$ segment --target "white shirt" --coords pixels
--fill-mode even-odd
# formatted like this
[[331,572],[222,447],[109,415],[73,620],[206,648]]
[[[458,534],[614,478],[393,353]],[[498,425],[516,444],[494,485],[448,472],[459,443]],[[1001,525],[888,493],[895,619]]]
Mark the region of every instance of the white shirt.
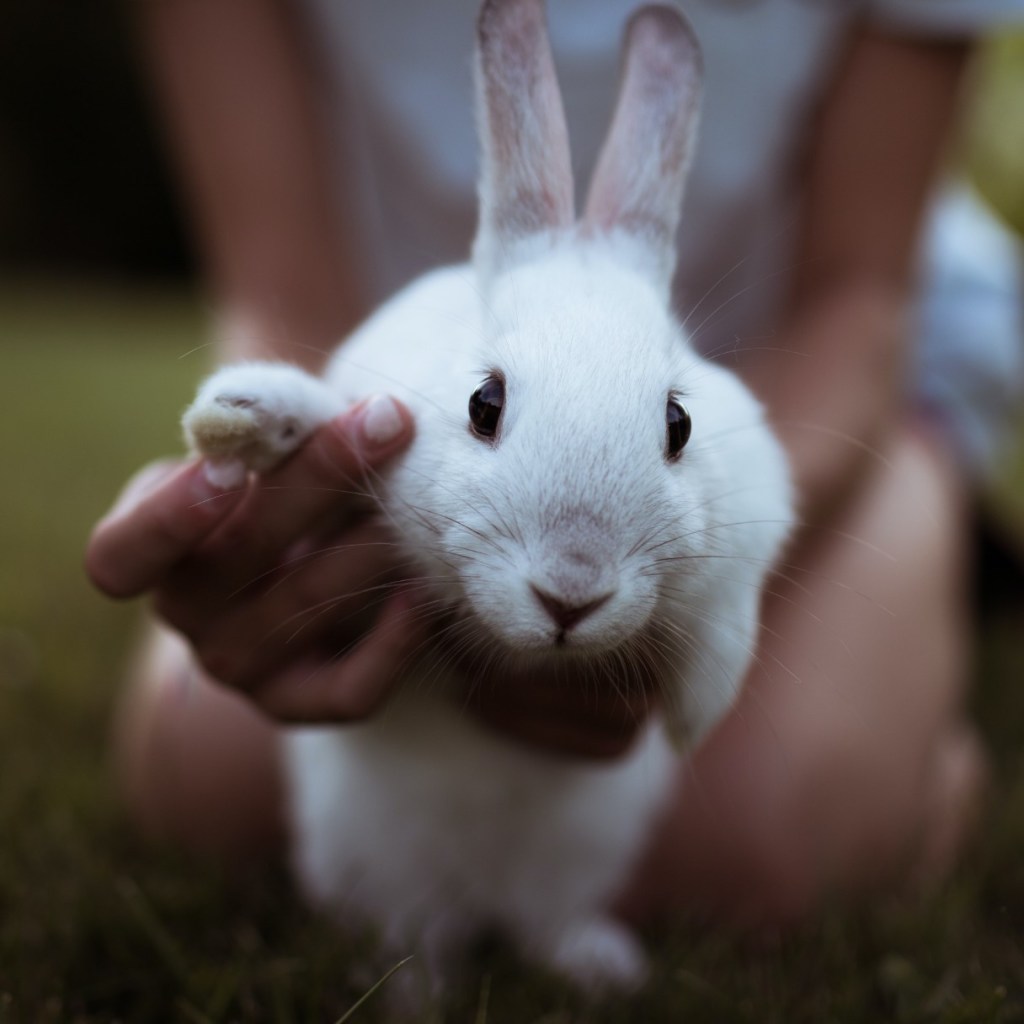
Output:
[[[818,102],[828,67],[851,19],[862,14],[904,32],[975,32],[1001,20],[1024,20],[1024,0],[688,0],[683,4],[704,49],[706,74],[700,141],[687,192],[680,237],[680,275],[684,313],[712,288],[695,317],[742,291],[744,298],[716,314],[717,337],[763,328],[785,280],[779,255],[792,220],[793,166],[805,124]],[[465,259],[475,225],[477,149],[474,125],[471,62],[478,0],[302,0],[334,88],[338,150],[345,163],[348,208],[360,211],[371,281],[380,299],[428,267]],[[623,27],[637,0],[549,0],[550,33],[567,111],[578,195],[582,195],[609,120],[617,79],[618,47]]]
[[[1002,23],[1024,23],[1024,0],[682,0],[704,51],[705,83],[699,144],[688,184],[679,238],[678,307],[705,352],[753,341],[773,330],[791,270],[799,148],[847,29],[857,17],[893,32],[923,35],[976,34]],[[466,260],[476,221],[477,142],[475,133],[471,59],[478,0],[302,0],[312,39],[321,52],[331,91],[327,112],[336,133],[346,209],[354,213],[374,298],[380,300],[429,267]],[[639,0],[548,0],[549,29],[568,119],[577,196],[582,196],[610,118],[618,76],[618,47],[625,22]]]

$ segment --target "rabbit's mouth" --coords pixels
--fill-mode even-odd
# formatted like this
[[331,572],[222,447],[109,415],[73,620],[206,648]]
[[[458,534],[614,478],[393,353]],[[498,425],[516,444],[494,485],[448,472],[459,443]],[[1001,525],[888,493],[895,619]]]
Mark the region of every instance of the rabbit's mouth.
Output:
[[490,675],[517,677],[525,674],[549,681],[590,679],[595,685],[606,686],[610,681],[627,682],[644,689],[659,683],[676,659],[663,639],[659,640],[655,624],[649,622],[637,631],[616,638],[606,635],[596,637],[578,635],[574,629],[551,628],[547,633],[525,642],[510,639],[468,608],[463,608],[461,614],[453,611],[436,635],[437,648],[446,660],[457,665],[467,676]]
[[501,579],[474,566],[474,572],[465,574],[453,611],[454,622],[448,631],[480,657],[537,664],[549,660],[555,663],[608,656],[623,657],[649,625],[659,603],[654,579],[620,564],[622,559],[609,555],[601,560],[593,572],[589,564],[568,564],[567,558],[554,563],[554,569],[529,567],[518,576]]

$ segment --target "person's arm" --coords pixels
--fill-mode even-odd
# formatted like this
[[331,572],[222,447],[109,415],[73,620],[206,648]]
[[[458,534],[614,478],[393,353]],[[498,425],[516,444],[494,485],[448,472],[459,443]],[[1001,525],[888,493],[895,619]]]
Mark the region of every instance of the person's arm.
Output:
[[802,233],[786,325],[772,351],[753,355],[743,374],[766,405],[791,458],[804,523],[827,524],[832,509],[843,505],[905,409],[906,385],[904,366],[911,327],[908,318],[922,215],[941,171],[955,120],[960,83],[969,47],[961,41],[926,42],[862,31],[853,38],[811,132],[804,172]]
[[[352,521],[368,476],[411,441],[412,416],[402,404],[378,395],[322,426],[284,465],[237,491],[215,486],[198,462],[165,465],[159,473],[144,472],[93,531],[86,554],[86,568],[97,587],[117,598],[150,592],[161,619],[180,631],[211,678],[249,696],[270,717],[289,720],[341,720],[368,714],[390,686],[396,666],[418,639],[417,616],[405,593],[390,593],[371,628],[358,617],[367,587],[377,594],[392,573],[391,548],[374,524]],[[255,357],[286,359],[315,369],[364,311],[346,221],[335,214],[336,194],[324,133],[318,120],[310,62],[288,4],[274,0],[148,0],[140,7],[156,84],[195,219],[216,306],[227,323],[217,351],[221,359]],[[329,600],[337,616],[312,615]],[[303,620],[301,631],[280,626]]]
[[328,142],[318,109],[315,61],[303,43],[294,5],[278,0],[147,0],[139,10],[154,86],[191,212],[218,314],[223,318],[222,355],[278,357],[319,369],[324,355],[367,313],[357,258],[339,201],[344,188],[329,157]]

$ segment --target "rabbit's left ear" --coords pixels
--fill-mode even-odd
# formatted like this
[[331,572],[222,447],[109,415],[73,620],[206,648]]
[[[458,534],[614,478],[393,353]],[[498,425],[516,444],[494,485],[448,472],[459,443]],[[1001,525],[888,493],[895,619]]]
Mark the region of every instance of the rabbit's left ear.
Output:
[[473,255],[486,274],[518,261],[522,245],[572,227],[575,215],[568,132],[547,31],[543,0],[485,0],[478,19],[477,74],[477,103],[481,145],[480,220]]
[[590,188],[584,215],[584,228],[604,233],[618,230],[631,240],[645,269],[653,275],[656,284],[668,291],[675,265],[675,238],[680,216],[684,184],[695,143],[703,75],[700,47],[691,27],[678,9],[663,3],[640,8],[631,18],[625,35],[621,81],[614,115]]

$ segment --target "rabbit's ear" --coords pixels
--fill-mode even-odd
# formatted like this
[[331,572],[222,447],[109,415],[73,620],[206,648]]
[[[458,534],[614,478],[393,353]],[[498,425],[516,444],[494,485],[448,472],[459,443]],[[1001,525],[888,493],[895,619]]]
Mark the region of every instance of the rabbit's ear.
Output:
[[660,285],[668,289],[675,266],[675,243],[685,179],[695,142],[702,83],[702,60],[698,41],[684,16],[673,6],[657,4],[638,9],[630,19],[625,34],[619,95],[612,121],[591,185],[584,214],[584,229],[601,232],[620,231],[636,241],[639,256]]
[[486,0],[478,18],[477,77],[477,103],[481,143],[480,220],[473,256],[487,273],[516,261],[522,244],[571,226],[574,220],[573,186],[567,127],[547,32],[543,0]]

